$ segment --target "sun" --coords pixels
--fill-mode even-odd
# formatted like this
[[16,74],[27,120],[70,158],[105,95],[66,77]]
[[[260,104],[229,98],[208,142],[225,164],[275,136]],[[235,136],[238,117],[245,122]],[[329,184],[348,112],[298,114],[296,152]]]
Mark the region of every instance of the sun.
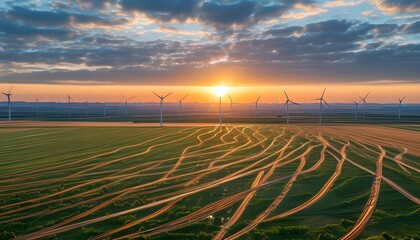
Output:
[[216,94],[220,97],[224,96],[227,92],[227,87],[223,86],[216,86],[214,90]]

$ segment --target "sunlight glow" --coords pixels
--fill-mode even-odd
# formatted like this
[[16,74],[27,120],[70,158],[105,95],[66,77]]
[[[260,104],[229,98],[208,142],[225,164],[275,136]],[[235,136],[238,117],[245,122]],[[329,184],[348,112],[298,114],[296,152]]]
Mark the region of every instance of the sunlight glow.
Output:
[[223,86],[218,86],[217,88],[216,86],[214,90],[216,94],[220,97],[224,96],[227,92],[227,87]]

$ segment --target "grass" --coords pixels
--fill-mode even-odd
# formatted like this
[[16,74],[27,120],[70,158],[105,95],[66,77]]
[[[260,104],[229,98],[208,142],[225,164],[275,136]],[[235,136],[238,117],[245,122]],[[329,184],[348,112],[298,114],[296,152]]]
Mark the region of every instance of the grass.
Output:
[[[47,228],[69,227],[73,224],[116,214],[116,216],[71,228],[61,232],[46,234],[43,239],[85,239],[103,234],[113,229],[119,230],[103,237],[111,239],[154,229],[151,236],[140,234],[134,236],[146,239],[211,239],[232,216],[247,194],[258,173],[267,174],[275,162],[281,166],[275,168],[266,181],[274,183],[260,187],[233,226],[227,230],[226,237],[244,228],[261,214],[280,194],[298,167],[303,155],[306,162],[303,171],[308,170],[319,161],[323,147],[315,131],[269,125],[226,126],[221,131],[213,127],[172,127],[168,128],[126,127],[36,127],[19,131],[5,131],[0,134],[0,239],[8,239],[33,233],[38,233]],[[239,238],[246,239],[336,239],[344,234],[355,224],[369,197],[374,176],[345,160],[340,174],[331,187],[319,200],[295,213],[279,219],[261,223]],[[361,238],[384,239],[389,235],[395,238],[418,237],[419,206],[382,181],[376,209]],[[327,146],[324,161],[316,170],[300,174],[281,202],[268,216],[271,217],[297,207],[312,198],[334,174],[340,153]],[[402,150],[391,146],[385,146],[390,159],[383,159],[383,174],[415,196],[419,196],[419,177],[415,174],[407,174],[391,159]],[[377,149],[352,139],[347,152],[348,158],[372,171],[376,172]],[[347,140],[342,136],[324,137],[335,148],[340,149]],[[412,154],[404,156],[407,163],[417,168],[419,158]],[[227,202],[235,193],[241,196]],[[288,147],[281,149],[297,134]],[[160,211],[168,204],[172,204],[164,211]],[[168,229],[173,220],[173,229]],[[134,208],[145,207],[140,210]]]

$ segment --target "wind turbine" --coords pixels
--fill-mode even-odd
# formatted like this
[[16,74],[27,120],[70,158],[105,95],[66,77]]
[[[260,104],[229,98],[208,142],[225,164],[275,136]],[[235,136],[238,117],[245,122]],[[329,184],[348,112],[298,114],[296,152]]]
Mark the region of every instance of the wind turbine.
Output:
[[261,95],[260,95],[255,102],[255,115],[258,115],[258,103],[261,97]]
[[193,102],[193,107],[194,115],[196,112],[196,105],[200,102]]
[[153,92],[160,100],[160,127],[164,126],[163,125],[163,100],[171,94],[174,92],[171,92],[168,94],[164,96],[162,95],[158,95],[157,93]]
[[124,96],[126,95],[123,95],[122,98],[123,99],[125,100],[125,117],[129,116],[128,115],[128,101],[136,97],[137,96],[135,96],[128,98]]
[[219,98],[219,121],[220,131],[222,127],[222,98],[227,92],[227,88],[224,86],[219,86],[215,88],[215,92]]
[[323,107],[323,103],[327,104],[327,106],[331,108],[331,107],[324,99],[324,97],[323,99],[326,89],[327,88],[325,88],[320,98],[315,99],[315,100],[319,100],[320,102],[320,124],[322,124]]
[[44,98],[37,98],[36,101],[37,115],[38,118],[39,116],[39,101],[43,99]]
[[178,101],[179,105],[179,114],[181,114],[181,111],[183,107],[182,105],[182,101],[188,97],[188,94],[186,95],[181,99]]
[[86,117],[90,116],[89,115],[88,102],[89,98],[87,98],[85,102],[83,103],[85,103]]
[[2,92],[2,94],[6,96],[8,100],[8,120],[11,121],[12,121],[11,116],[11,96],[14,94],[11,94],[11,92],[13,88],[13,86],[12,86],[8,93]]
[[139,114],[142,115],[143,111],[143,103],[141,100],[139,103]]
[[59,115],[59,107],[60,101],[59,99],[56,103],[56,114],[58,118]]
[[280,111],[280,112],[283,111],[284,108],[286,108],[286,121],[288,125],[289,123],[289,102],[296,105],[301,105],[290,100],[285,90],[283,90],[286,97],[286,101],[283,107]]
[[183,97],[183,98],[178,101],[180,109],[181,107],[182,109],[182,101],[188,97],[188,94]]
[[207,100],[207,105],[208,115],[210,115],[210,102],[211,101]]
[[363,99],[361,96],[359,96],[363,104],[363,117],[365,117],[365,112],[367,103],[366,100],[370,93],[369,91]]
[[103,106],[103,116],[106,117],[106,105],[108,101],[108,99],[104,101]]
[[406,97],[406,96],[401,99],[399,99],[399,103],[398,114],[398,119],[401,119],[401,106],[403,101]]
[[68,116],[71,116],[71,101],[75,102],[73,98],[69,95],[67,96],[68,100]]
[[360,102],[361,101],[357,102],[353,100],[352,101],[354,102],[355,106],[355,120],[359,119],[358,118],[358,106]]

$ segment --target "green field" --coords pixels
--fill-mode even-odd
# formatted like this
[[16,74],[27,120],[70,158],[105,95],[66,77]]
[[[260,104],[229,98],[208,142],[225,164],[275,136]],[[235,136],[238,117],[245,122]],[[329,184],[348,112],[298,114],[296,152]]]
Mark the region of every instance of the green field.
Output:
[[[420,239],[420,187],[420,156],[409,147],[420,149],[420,145],[409,143],[407,153],[397,140],[358,136],[356,132],[333,134],[329,131],[308,126],[246,125],[228,125],[220,129],[212,126],[194,127],[38,127],[24,128],[2,127],[0,133],[0,239],[213,239],[337,239],[348,234],[350,239]],[[412,127],[392,130],[420,136],[420,132]]]

